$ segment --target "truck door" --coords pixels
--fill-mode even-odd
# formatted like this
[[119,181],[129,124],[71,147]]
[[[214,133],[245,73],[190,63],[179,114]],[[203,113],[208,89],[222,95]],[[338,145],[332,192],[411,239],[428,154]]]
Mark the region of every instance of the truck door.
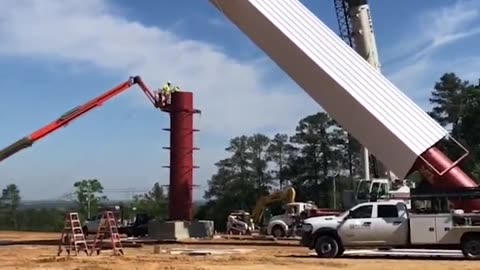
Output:
[[375,239],[373,238],[376,232],[373,229],[372,222],[373,206],[370,204],[364,205],[352,210],[350,214],[343,222],[339,227],[338,233],[342,240],[345,245],[363,245],[370,244],[374,243]]
[[406,245],[408,242],[408,221],[406,207],[402,202],[397,204],[379,204],[377,207],[377,214],[375,219],[372,224],[375,231],[375,236],[378,244],[393,246],[397,246]]

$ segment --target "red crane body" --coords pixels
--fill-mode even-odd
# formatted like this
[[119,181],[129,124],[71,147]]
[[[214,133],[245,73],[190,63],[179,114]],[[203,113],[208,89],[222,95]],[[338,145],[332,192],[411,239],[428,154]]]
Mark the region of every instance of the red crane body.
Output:
[[82,105],[78,106],[62,115],[56,120],[25,137],[8,146],[0,151],[0,162],[21,150],[31,146],[37,141],[57,130],[68,125],[72,121],[80,117],[86,113],[96,108],[101,106],[108,101],[129,89],[134,83],[138,85],[155,107],[159,108],[159,104],[158,100],[155,96],[146,86],[143,82],[140,76],[129,77],[129,80],[122,83],[100,96],[93,99]]

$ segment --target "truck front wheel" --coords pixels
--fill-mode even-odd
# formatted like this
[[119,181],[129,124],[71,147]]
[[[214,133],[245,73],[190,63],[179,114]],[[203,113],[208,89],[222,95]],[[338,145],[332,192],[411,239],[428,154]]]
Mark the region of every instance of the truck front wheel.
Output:
[[279,238],[284,237],[286,236],[286,232],[284,230],[280,225],[275,225],[277,226],[274,226],[272,230],[272,234],[275,238]]
[[478,236],[469,236],[471,237],[467,237],[462,241],[461,246],[462,252],[465,257],[469,259],[473,259],[478,260],[480,259],[480,237]]
[[315,242],[315,250],[317,254],[318,257],[323,258],[332,258],[339,257],[343,254],[343,249],[340,245],[338,241],[333,237],[328,235],[324,235],[317,238]]

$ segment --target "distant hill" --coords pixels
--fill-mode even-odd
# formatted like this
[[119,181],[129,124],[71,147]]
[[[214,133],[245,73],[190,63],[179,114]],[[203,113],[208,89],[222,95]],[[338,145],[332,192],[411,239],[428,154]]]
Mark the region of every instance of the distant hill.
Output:
[[[22,201],[19,207],[20,211],[22,209],[38,209],[45,208],[47,209],[60,208],[64,209],[73,208],[76,206],[75,202],[66,200],[34,200],[30,201]],[[111,200],[111,201],[106,202],[106,205],[113,205],[111,206],[122,204],[120,203],[128,204],[130,201]],[[205,204],[207,202],[204,200],[196,200],[198,201],[194,201],[194,206],[198,207]]]

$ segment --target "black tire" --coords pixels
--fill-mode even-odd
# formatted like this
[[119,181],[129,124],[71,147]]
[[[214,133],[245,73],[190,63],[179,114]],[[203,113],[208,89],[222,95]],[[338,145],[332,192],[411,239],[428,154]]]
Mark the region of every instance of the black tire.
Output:
[[319,258],[333,258],[340,257],[343,253],[343,249],[340,245],[338,241],[333,237],[328,235],[324,235],[317,238],[315,242],[315,250]]
[[462,240],[461,245],[462,252],[465,258],[475,260],[479,260],[480,258],[480,236],[469,236]]
[[284,237],[286,236],[286,232],[285,231],[280,225],[277,225],[272,228],[272,235],[276,238]]

